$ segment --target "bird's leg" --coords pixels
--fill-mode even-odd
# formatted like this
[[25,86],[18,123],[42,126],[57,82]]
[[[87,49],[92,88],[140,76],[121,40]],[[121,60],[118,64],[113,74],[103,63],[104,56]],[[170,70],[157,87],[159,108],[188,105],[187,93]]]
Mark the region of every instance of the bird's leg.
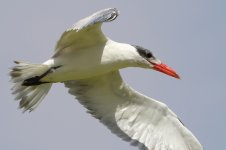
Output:
[[23,81],[22,85],[25,86],[33,86],[42,84],[46,83],[50,83],[48,82],[44,82],[40,81],[41,79],[50,73],[52,73],[57,69],[61,67],[62,66],[55,66],[57,67],[52,67],[41,75],[39,76],[35,76],[30,78]]

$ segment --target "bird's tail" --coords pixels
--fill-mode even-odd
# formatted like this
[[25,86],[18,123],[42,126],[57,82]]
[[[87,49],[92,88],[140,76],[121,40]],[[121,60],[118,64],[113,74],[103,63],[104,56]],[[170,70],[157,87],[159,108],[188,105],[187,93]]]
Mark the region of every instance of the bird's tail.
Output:
[[11,81],[13,84],[12,90],[12,94],[14,94],[16,100],[20,100],[19,107],[20,108],[21,108],[25,111],[29,110],[30,111],[34,110],[39,104],[46,95],[50,89],[52,84],[53,83],[41,82],[40,81],[40,80],[43,76],[49,72],[49,68],[48,65],[40,64],[32,64],[23,62],[15,61],[16,65],[10,70]]

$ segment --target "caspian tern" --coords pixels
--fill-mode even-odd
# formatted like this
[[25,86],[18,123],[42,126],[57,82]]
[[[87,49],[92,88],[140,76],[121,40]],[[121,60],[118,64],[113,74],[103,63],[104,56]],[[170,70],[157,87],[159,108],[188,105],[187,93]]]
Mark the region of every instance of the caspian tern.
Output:
[[54,55],[48,60],[41,64],[34,64],[17,61],[15,61],[16,65],[11,69],[10,73],[13,85],[12,92],[16,97],[15,99],[20,101],[19,107],[26,111],[31,111],[36,108],[48,92],[52,84],[58,82],[63,82],[68,89],[69,87],[69,93],[76,96],[76,98],[83,106],[87,108],[89,113],[94,117],[98,119],[114,133],[124,140],[129,141],[132,145],[136,145],[143,150],[203,150],[202,146],[192,133],[184,126],[175,113],[170,110],[165,104],[141,94],[134,90],[125,83],[120,76],[119,69],[130,67],[138,67],[156,70],[178,79],[179,77],[176,72],[156,58],[151,51],[142,47],[123,43],[119,43],[112,40],[104,35],[101,29],[102,23],[115,20],[119,14],[118,10],[114,8],[107,8],[99,11],[79,21],[63,33],[56,46]]

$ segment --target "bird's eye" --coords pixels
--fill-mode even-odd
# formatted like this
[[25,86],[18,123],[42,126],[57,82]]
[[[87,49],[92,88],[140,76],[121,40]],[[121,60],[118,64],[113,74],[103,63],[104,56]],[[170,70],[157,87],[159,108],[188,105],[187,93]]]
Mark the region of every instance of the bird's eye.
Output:
[[147,58],[149,58],[153,57],[153,54],[150,52],[149,51],[146,55]]

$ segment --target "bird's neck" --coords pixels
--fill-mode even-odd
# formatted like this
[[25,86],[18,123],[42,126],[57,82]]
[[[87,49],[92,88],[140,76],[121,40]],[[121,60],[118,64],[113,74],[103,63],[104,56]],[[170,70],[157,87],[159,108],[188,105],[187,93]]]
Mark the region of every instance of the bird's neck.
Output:
[[106,44],[102,58],[102,61],[105,62],[109,62],[113,64],[118,69],[124,68],[127,67],[139,67],[140,58],[138,56],[137,52],[135,48],[129,44],[124,43],[120,43],[113,41],[109,39],[108,40]]

